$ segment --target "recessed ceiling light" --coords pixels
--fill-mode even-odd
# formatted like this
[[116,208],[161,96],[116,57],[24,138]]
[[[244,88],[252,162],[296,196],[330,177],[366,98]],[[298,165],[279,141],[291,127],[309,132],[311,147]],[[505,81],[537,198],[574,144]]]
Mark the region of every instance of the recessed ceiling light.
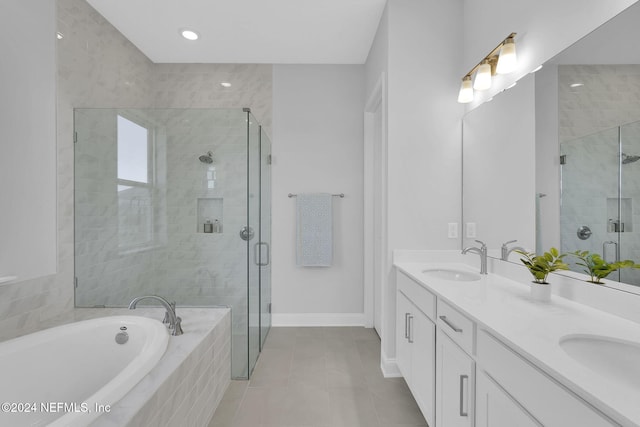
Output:
[[580,87],[585,85],[582,83],[573,83],[571,84],[570,85],[571,88],[575,88]]
[[188,40],[193,41],[197,40],[199,37],[198,33],[192,30],[188,29],[182,29],[179,31],[182,36],[183,37]]
[[232,85],[231,83],[227,82],[222,82],[221,81],[220,86],[227,88],[231,87]]
[[60,32],[56,32],[56,36],[59,41],[61,39],[65,36]]

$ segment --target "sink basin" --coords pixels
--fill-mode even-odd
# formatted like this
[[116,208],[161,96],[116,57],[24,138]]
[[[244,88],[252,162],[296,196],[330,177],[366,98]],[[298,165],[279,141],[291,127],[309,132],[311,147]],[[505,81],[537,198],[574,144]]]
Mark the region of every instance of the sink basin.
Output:
[[560,346],[570,357],[587,368],[604,376],[637,388],[640,383],[640,343],[593,335],[568,335],[560,339]]
[[435,278],[444,280],[455,281],[461,281],[465,282],[472,281],[476,281],[480,280],[480,275],[478,274],[462,270],[439,268],[432,269],[428,269],[421,271],[428,277]]

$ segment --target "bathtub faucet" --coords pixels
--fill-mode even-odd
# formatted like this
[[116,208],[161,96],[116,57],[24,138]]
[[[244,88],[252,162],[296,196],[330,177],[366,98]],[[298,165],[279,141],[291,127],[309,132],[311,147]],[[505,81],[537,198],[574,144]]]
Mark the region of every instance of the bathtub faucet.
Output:
[[135,309],[137,305],[141,300],[148,299],[153,299],[158,301],[166,309],[166,313],[165,317],[167,317],[169,322],[168,328],[171,332],[171,335],[175,336],[182,335],[183,331],[181,327],[181,318],[176,315],[175,308],[175,304],[171,304],[165,299],[159,296],[154,295],[145,296],[137,297],[132,300],[129,305],[129,309]]

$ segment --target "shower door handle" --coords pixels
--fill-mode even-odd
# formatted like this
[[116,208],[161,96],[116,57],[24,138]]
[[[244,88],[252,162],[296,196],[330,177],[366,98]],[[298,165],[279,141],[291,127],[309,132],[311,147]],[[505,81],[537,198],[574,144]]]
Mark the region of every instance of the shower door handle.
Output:
[[[270,248],[268,243],[264,242],[257,242],[254,246],[254,263],[259,266],[266,266],[270,264]],[[266,262],[262,263],[261,260],[262,251],[262,246],[264,245],[266,249]]]

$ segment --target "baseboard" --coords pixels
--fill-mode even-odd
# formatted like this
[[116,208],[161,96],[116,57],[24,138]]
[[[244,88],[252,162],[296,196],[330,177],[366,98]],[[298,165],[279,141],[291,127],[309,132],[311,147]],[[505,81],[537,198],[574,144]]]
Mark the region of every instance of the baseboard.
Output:
[[394,358],[388,358],[382,350],[381,359],[381,369],[384,377],[386,378],[403,377],[399,370],[396,359]]
[[344,326],[360,326],[364,327],[365,322],[364,313],[272,313],[272,326],[281,327],[291,327],[295,326],[300,327]]

